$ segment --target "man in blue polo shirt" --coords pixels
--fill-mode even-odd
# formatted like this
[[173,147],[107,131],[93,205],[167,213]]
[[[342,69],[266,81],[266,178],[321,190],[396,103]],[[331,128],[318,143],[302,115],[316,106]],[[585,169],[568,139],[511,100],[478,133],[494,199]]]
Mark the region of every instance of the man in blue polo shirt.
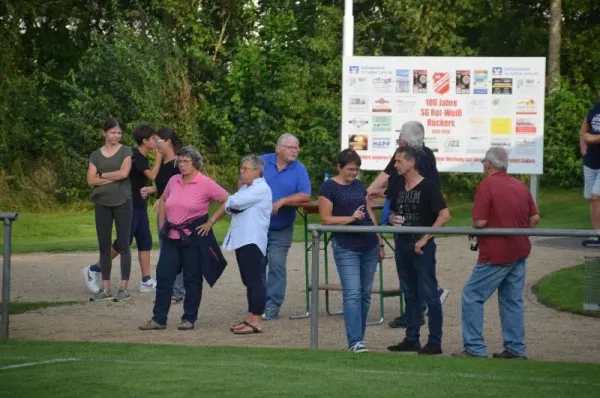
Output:
[[262,317],[266,320],[274,320],[279,318],[279,310],[284,300],[287,282],[286,275],[286,264],[288,252],[291,245],[296,211],[294,207],[284,207],[290,203],[306,202],[311,200],[311,187],[309,177],[305,166],[297,159],[300,149],[298,138],[291,134],[283,134],[278,140],[274,153],[266,154],[261,156],[265,164],[264,177],[272,192],[273,206],[268,235],[267,256],[264,257],[269,269],[267,279],[266,266],[263,270],[263,280],[266,284],[267,290],[265,312]]

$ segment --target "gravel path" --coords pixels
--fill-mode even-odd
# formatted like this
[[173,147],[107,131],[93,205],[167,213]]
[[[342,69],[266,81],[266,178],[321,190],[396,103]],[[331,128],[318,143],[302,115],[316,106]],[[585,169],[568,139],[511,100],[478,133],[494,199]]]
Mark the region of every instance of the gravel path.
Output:
[[[135,264],[132,271],[132,299],[125,303],[92,303],[87,301],[89,294],[82,279],[82,267],[97,260],[95,253],[13,255],[11,298],[16,301],[82,301],[80,305],[44,309],[10,317],[10,332],[12,338],[81,341],[101,341],[285,347],[307,348],[309,344],[309,320],[290,320],[287,316],[304,311],[304,257],[302,244],[294,243],[290,252],[288,263],[288,289],[281,320],[265,323],[265,334],[238,336],[227,331],[230,323],[244,317],[245,295],[233,253],[225,253],[230,265],[217,285],[212,289],[205,287],[199,320],[195,330],[186,332],[175,330],[182,312],[181,304],[172,306],[169,318],[169,330],[156,332],[141,332],[137,326],[150,318],[154,295],[136,293],[139,282],[139,268]],[[531,288],[539,279],[555,270],[580,263],[589,252],[584,249],[572,250],[535,246],[528,264],[526,295],[526,324],[528,356],[533,359],[561,361],[600,362],[600,346],[598,342],[600,319],[563,313],[544,307],[537,302]],[[465,237],[438,238],[438,278],[442,286],[452,291],[444,304],[444,327],[443,348],[446,355],[461,350],[460,303],[460,292],[471,271],[476,254],[468,250],[468,243]],[[385,302],[385,324],[368,327],[366,341],[371,350],[386,351],[386,345],[399,342],[404,336],[404,329],[390,329],[386,324],[400,311],[397,298],[387,298]],[[342,350],[346,347],[342,317],[325,315],[323,294],[321,294],[319,341],[322,349]],[[485,308],[485,336],[489,349],[488,355],[502,349],[497,300],[492,296]],[[384,284],[387,289],[398,285],[393,260],[384,260]],[[341,294],[335,292],[331,295],[334,309],[341,307]],[[373,295],[372,319],[378,318],[378,297]],[[333,283],[338,281],[334,265],[330,273]],[[113,275],[119,275],[118,259],[113,267]],[[152,252],[152,262],[156,262],[158,253]],[[134,252],[134,265],[138,257]]]

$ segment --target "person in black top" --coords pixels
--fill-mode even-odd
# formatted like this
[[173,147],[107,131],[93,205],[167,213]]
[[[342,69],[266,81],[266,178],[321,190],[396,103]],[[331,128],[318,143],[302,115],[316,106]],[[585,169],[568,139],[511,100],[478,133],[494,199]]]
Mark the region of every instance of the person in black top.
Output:
[[[160,199],[171,177],[181,173],[176,163],[177,155],[183,144],[176,134],[174,130],[170,128],[163,127],[158,130],[152,138],[155,143],[157,151],[162,154],[163,161],[161,165],[155,180],[155,186],[143,187],[140,192],[145,199],[148,195],[155,194]],[[172,303],[182,303],[185,296],[185,291],[182,271],[176,277],[173,286],[173,290]],[[160,201],[156,200],[152,210],[157,212]],[[162,245],[162,240],[159,232],[159,245]]]
[[[152,247],[152,236],[150,228],[145,197],[142,196],[142,188],[146,186],[149,180],[154,180],[157,176],[162,160],[162,156],[160,152],[155,150],[155,141],[150,138],[156,133],[154,129],[147,125],[139,125],[133,130],[133,135],[138,147],[133,149],[132,164],[129,176],[133,208],[130,233],[130,244],[135,237],[138,253],[138,257],[141,269],[140,292],[151,292],[155,290],[156,282],[151,276],[150,269],[150,254]],[[151,151],[155,151],[156,159],[152,168],[150,168],[147,156]],[[119,254],[117,242],[114,241],[111,254],[113,259]]]
[[[432,181],[440,188],[441,184],[436,162],[435,156],[432,150],[423,144],[424,138],[424,127],[419,121],[409,121],[402,125],[397,143],[400,148],[408,146],[412,147],[418,150],[420,159],[418,163],[419,172],[423,177]],[[367,191],[371,199],[384,195],[397,183],[404,184],[404,177],[400,176],[396,170],[394,157],[393,156],[383,172],[379,174],[369,187]],[[390,200],[386,198],[379,222],[381,224],[389,224],[390,206]],[[407,326],[406,317],[406,312],[388,323],[391,328],[399,328]],[[438,287],[438,292],[442,304],[449,294],[449,290]],[[404,282],[400,279],[400,292],[404,291]],[[426,307],[424,303],[421,309],[421,313],[424,314]],[[424,315],[422,315],[421,325],[425,323],[424,319]],[[386,182],[388,186],[387,191],[385,187]]]
[[[599,91],[596,105],[589,111],[584,120],[581,127],[580,144],[580,150],[584,160],[584,197],[589,200],[592,229],[600,230],[600,93]],[[582,241],[583,246],[595,246],[600,245],[600,237],[595,237]]]
[[[395,234],[395,258],[399,279],[405,282],[403,293],[405,297],[407,320],[406,338],[399,344],[387,347],[391,351],[416,351],[420,354],[441,354],[442,320],[442,309],[436,276],[436,245],[432,234]],[[420,175],[418,166],[419,158],[419,151],[410,146],[397,149],[395,156],[395,165],[399,175],[403,176],[403,183],[396,183],[387,191],[391,210],[390,223],[396,226],[427,226],[442,227],[451,219],[448,208],[438,185]],[[429,340],[422,349],[419,341],[421,313],[420,306],[424,301],[427,305],[428,311]]]

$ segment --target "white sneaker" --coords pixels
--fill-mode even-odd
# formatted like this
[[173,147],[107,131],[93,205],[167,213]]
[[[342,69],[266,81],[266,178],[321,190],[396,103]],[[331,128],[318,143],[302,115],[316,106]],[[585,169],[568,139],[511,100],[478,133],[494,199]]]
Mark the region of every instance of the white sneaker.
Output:
[[157,283],[155,279],[151,277],[148,281],[144,282],[140,279],[140,286],[139,291],[142,293],[146,293],[155,292]]
[[352,346],[349,350],[350,352],[359,353],[365,352],[369,352],[369,349],[361,342],[359,342]]
[[90,291],[95,294],[99,293],[101,286],[101,273],[92,271],[90,269],[92,265],[89,265],[83,269],[83,273],[85,281],[86,281],[87,287]]

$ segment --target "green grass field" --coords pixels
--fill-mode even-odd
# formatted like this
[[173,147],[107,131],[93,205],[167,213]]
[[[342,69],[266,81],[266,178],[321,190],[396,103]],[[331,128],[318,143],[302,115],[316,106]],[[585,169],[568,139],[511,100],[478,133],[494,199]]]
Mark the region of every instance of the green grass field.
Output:
[[576,266],[556,271],[544,278],[535,285],[534,290],[541,303],[557,310],[595,317],[600,317],[600,313],[591,311],[583,311],[583,263]]
[[158,396],[181,397],[193,396],[206,397],[218,396],[235,397],[290,396],[371,397],[388,396],[427,397],[432,396],[455,397],[591,397],[596,396],[600,387],[600,365],[568,363],[470,359],[374,353],[354,354],[343,352],[278,349],[210,347],[134,344],[10,341],[0,344],[0,396],[21,397],[85,397],[108,396],[131,397]]
[[[13,253],[82,251],[97,250],[97,245],[93,210],[73,210],[64,212],[40,213],[22,213],[13,226]],[[587,204],[579,191],[555,191],[543,190],[540,195],[540,211],[542,219],[539,226],[546,228],[563,228],[586,229],[590,228]],[[470,226],[470,213],[472,204],[469,200],[451,198],[448,204],[453,217],[448,226]],[[215,232],[218,239],[222,240],[227,232],[229,218],[225,217],[215,225]],[[294,241],[300,241],[304,240],[303,222],[301,217],[297,217],[294,235]],[[312,223],[320,223],[317,215],[311,215],[308,221]],[[151,224],[155,229],[155,213],[150,212]],[[156,235],[153,229],[153,234],[156,241]],[[0,239],[0,249],[2,244]]]

